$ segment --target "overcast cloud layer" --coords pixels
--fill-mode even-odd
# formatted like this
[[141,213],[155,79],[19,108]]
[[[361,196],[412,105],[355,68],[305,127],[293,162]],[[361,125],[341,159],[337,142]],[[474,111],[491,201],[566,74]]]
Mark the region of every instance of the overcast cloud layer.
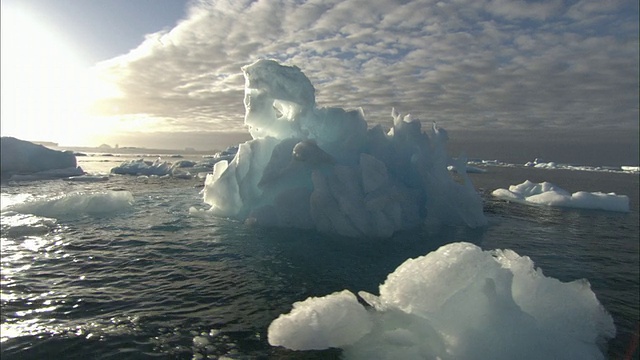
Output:
[[435,121],[447,129],[523,129],[591,127],[638,129],[638,76],[638,1],[545,1],[471,0],[437,1],[342,0],[254,1],[226,0],[193,2],[186,18],[170,31],[150,34],[142,45],[129,53],[99,64],[99,72],[118,85],[122,96],[99,103],[95,110],[114,116],[131,125],[130,129],[151,127],[158,131],[243,131],[243,80],[240,67],[261,58],[272,58],[301,68],[315,86],[318,106],[363,107],[369,121],[389,125],[391,107],[427,122]]

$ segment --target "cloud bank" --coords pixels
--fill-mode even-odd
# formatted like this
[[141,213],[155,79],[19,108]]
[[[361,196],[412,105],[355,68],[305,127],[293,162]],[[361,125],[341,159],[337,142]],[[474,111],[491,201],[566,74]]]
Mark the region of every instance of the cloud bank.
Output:
[[447,129],[542,129],[591,127],[638,129],[638,3],[631,1],[604,1],[594,0],[533,2],[514,0],[393,1],[385,0],[252,0],[191,2],[186,18],[171,30],[150,34],[139,47],[126,54],[95,65],[101,76],[117,85],[120,95],[95,104],[93,112],[118,118],[123,126],[139,122],[157,131],[182,132],[243,131],[243,80],[240,67],[261,58],[269,58],[300,67],[315,85],[318,106],[363,107],[370,123],[390,124],[390,111],[393,106],[426,122],[435,121]]

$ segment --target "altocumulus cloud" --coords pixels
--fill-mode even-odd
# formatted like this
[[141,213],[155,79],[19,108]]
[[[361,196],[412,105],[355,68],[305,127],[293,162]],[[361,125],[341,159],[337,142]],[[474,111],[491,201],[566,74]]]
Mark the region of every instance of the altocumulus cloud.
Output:
[[430,1],[348,0],[248,1],[229,0],[191,2],[188,15],[171,30],[149,34],[141,45],[129,53],[96,65],[99,72],[120,89],[120,95],[97,104],[96,112],[151,124],[159,131],[243,131],[243,80],[240,67],[261,58],[272,58],[301,68],[317,88],[317,101],[320,106],[364,107],[369,121],[387,124],[391,106],[428,122],[435,121],[448,128],[507,128],[514,129],[592,127],[638,129],[638,3],[634,1],[535,1],[486,0]]

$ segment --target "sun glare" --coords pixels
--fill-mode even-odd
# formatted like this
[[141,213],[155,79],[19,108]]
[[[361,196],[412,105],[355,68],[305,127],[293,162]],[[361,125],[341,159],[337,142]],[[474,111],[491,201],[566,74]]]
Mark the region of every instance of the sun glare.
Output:
[[98,133],[104,131],[98,121],[87,116],[86,112],[92,101],[106,95],[110,90],[106,84],[99,82],[90,69],[90,64],[84,63],[80,53],[59,34],[39,19],[20,9],[8,9],[3,6],[1,24],[1,80],[2,105],[1,110],[1,136],[12,136],[31,141],[53,141],[63,145],[87,145],[91,138]]

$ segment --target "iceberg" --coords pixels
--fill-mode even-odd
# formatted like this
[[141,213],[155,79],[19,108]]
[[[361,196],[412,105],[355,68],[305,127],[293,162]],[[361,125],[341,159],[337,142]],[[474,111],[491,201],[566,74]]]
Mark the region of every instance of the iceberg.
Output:
[[530,205],[542,205],[560,207],[588,209],[622,212],[629,212],[629,198],[625,195],[618,195],[614,193],[590,192],[582,191],[571,193],[549,182],[535,183],[527,180],[521,184],[512,185],[507,189],[497,189],[492,192],[493,196],[500,199]]
[[115,167],[114,167],[109,171],[113,174],[124,175],[156,176],[163,176],[171,174],[171,164],[159,158],[152,162],[141,159],[126,161]]
[[54,150],[26,141],[11,137],[2,137],[0,140],[0,175],[2,179],[23,180],[28,180],[48,178],[55,178],[81,175],[84,173],[80,167],[77,167],[77,163],[75,155],[71,152]]
[[197,177],[199,173],[203,173],[210,172],[218,159],[208,159],[198,162],[186,160],[180,160],[173,163],[167,162],[158,158],[153,161],[148,161],[143,159],[139,159],[126,161],[115,167],[111,168],[110,173],[120,175],[148,176],[169,177],[188,179]]
[[233,159],[219,161],[204,182],[203,197],[214,215],[238,219],[251,224],[309,229],[355,237],[367,236],[386,237],[397,231],[416,227],[425,222],[456,224],[478,227],[486,224],[482,201],[464,170],[458,171],[455,180],[446,167],[450,162],[445,150],[447,132],[434,124],[429,133],[422,131],[420,121],[392,110],[392,128],[385,132],[380,125],[368,128],[362,109],[356,110],[316,106],[314,86],[298,67],[282,65],[272,60],[259,60],[242,68],[245,79],[245,123],[253,139],[240,145]]
[[475,245],[461,242],[446,245],[424,256],[407,260],[394,271],[379,288],[380,296],[361,291],[357,295],[370,306],[365,308],[351,291],[345,290],[322,297],[314,297],[294,304],[291,313],[281,315],[271,323],[268,329],[268,340],[271,345],[297,350],[342,348],[344,359],[604,359],[603,349],[607,340],[615,336],[616,330],[612,318],[598,301],[585,279],[565,283],[545,275],[529,258],[508,250],[484,251]]

